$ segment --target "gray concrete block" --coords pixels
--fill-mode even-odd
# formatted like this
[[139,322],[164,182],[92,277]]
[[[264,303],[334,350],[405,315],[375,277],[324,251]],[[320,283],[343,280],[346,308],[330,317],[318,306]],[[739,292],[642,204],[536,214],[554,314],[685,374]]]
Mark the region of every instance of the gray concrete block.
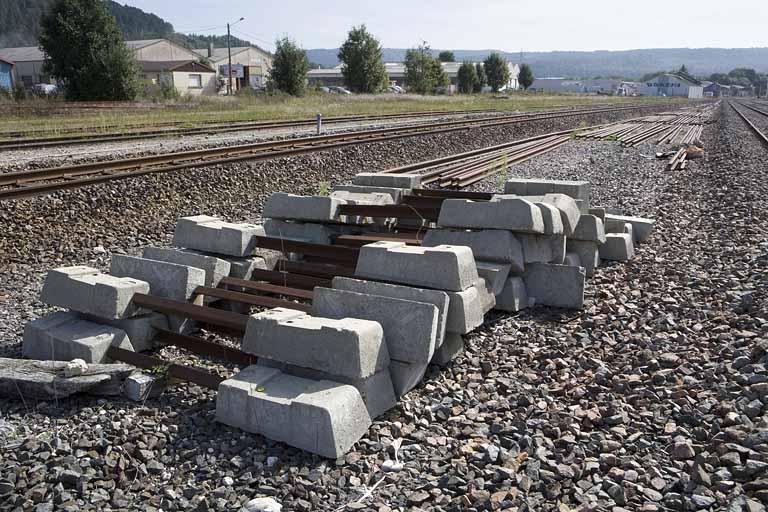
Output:
[[279,192],[271,195],[263,207],[263,218],[325,222],[339,220],[338,207],[347,201],[326,196],[303,196]]
[[543,195],[542,202],[552,205],[560,212],[561,218],[561,222],[563,226],[563,234],[570,236],[575,230],[581,215],[581,211],[579,205],[576,200],[565,194],[552,194]]
[[477,228],[486,229],[500,229],[526,233],[544,233],[544,223],[540,209],[531,202],[516,196],[496,195],[491,201],[483,202],[475,202],[464,199],[448,199],[443,202],[437,223],[442,227]]
[[110,346],[114,346],[127,350],[133,351],[133,347],[125,332],[114,327],[83,320],[77,313],[67,312],[55,312],[49,315],[29,322],[25,325],[22,347],[22,355],[26,358],[40,360],[51,360],[70,361],[74,359],[81,359],[88,363],[100,363],[109,362],[106,353]]
[[604,225],[607,230],[606,221],[606,209],[601,207],[590,207],[587,213],[591,215],[593,215],[599,218],[603,221]]
[[364,401],[369,414],[372,419],[382,414],[396,405],[396,399],[390,373],[388,367],[381,370],[371,376],[361,379],[351,379],[311,369],[279,362],[264,358],[259,358],[259,365],[266,366],[279,369],[283,373],[307,379],[318,380],[328,380],[353,386],[357,389]]
[[438,290],[424,289],[392,284],[341,277],[335,277],[332,282],[332,288],[364,294],[393,298],[434,305],[438,311],[438,316],[436,346],[440,346],[445,335],[449,298],[446,292]]
[[353,179],[353,185],[365,186],[388,187],[406,189],[420,188],[421,183],[421,176],[418,174],[396,174],[374,173],[358,173]]
[[579,255],[574,252],[567,252],[563,264],[569,266],[578,267],[582,267],[581,261]]
[[566,254],[566,239],[565,235],[553,235],[550,241],[552,256],[550,263],[559,264],[563,264],[565,260]]
[[512,194],[525,196],[528,195],[532,196],[550,194],[564,194],[576,199],[584,201],[588,203],[590,198],[589,191],[589,181],[550,180],[538,179],[511,179],[506,182],[504,190],[505,194]]
[[634,247],[631,233],[610,233],[606,235],[606,242],[599,247],[599,255],[601,259],[612,261],[628,261],[634,257]]
[[377,323],[381,326],[389,357],[401,361],[415,363],[429,363],[436,347],[437,329],[439,313],[437,307],[431,304],[374,295],[369,295],[337,289],[321,288],[314,289],[313,313],[319,316],[331,318],[358,318]]
[[518,234],[517,236],[523,249],[524,260],[526,264],[533,263],[548,263],[550,262],[561,263],[565,256],[565,244],[566,238],[562,235],[542,235]]
[[173,263],[201,269],[205,271],[205,286],[214,288],[218,286],[221,279],[230,275],[231,265],[229,261],[210,255],[206,255],[196,251],[191,251],[180,249],[168,248],[148,247],[143,250],[143,258],[151,260]]
[[467,230],[433,229],[426,232],[422,241],[422,246],[432,247],[442,245],[466,246],[472,249],[473,256],[477,260],[507,263],[512,265],[513,272],[522,272],[524,268],[524,263],[522,247],[519,241],[512,232],[504,230]]
[[449,333],[441,347],[436,351],[431,363],[441,366],[445,366],[463,352],[465,344],[462,336],[454,333]]
[[592,277],[600,262],[599,251],[599,246],[596,242],[582,241],[568,239],[566,245],[568,251],[577,254],[581,263],[581,266],[585,268],[586,274],[588,277]]
[[169,329],[169,325],[168,318],[162,314],[153,312],[124,319],[106,319],[86,314],[82,314],[83,319],[93,322],[112,326],[124,331],[128,336],[135,351],[138,352],[154,349],[154,339],[157,333],[157,329]]
[[572,309],[582,309],[584,301],[585,271],[583,267],[571,267],[563,265],[540,263],[534,263],[527,266],[523,278],[530,303]]
[[333,192],[340,191],[344,191],[356,193],[384,193],[390,195],[394,204],[400,204],[404,195],[409,194],[412,190],[408,188],[385,187],[354,185],[337,185],[332,188]]
[[605,243],[605,230],[602,221],[597,217],[593,215],[581,215],[577,227],[569,238],[575,240],[588,241],[595,242],[599,244]]
[[173,246],[211,253],[239,257],[251,256],[256,244],[254,236],[265,235],[262,226],[243,223],[231,223],[225,222],[218,218],[204,215],[180,218],[177,222],[173,239]]
[[250,354],[347,378],[359,379],[367,377],[388,366],[389,356],[382,326],[375,322],[364,319],[342,317],[338,319],[307,315],[302,312],[281,308],[277,308],[253,315],[249,318],[242,344],[242,350]]
[[240,258],[228,257],[226,258],[230,265],[230,272],[229,276],[240,279],[248,280],[252,279],[253,271],[257,269],[268,270],[272,270],[282,256],[278,251],[271,251],[275,253],[275,256],[268,259],[258,256]]
[[628,223],[632,225],[633,231],[634,241],[643,242],[649,237],[656,220],[645,218],[617,215],[606,214],[605,216],[606,228],[609,232],[613,232],[608,229],[608,224],[613,225]]
[[344,233],[340,225],[288,221],[275,219],[267,219],[264,223],[264,227],[265,231],[268,236],[282,239],[299,241],[318,244],[330,245],[334,237]]
[[322,456],[335,459],[347,452],[367,431],[371,423],[365,404],[357,389],[352,386],[325,380],[317,381],[284,374],[276,369],[256,365],[248,367],[233,377],[221,383],[218,390],[216,408],[216,418],[219,422],[261,435]]
[[[361,205],[382,206],[395,204],[389,194],[381,193],[361,193],[346,191],[335,191],[330,194],[331,198],[337,199],[345,202],[345,204],[354,205]],[[361,216],[339,215],[339,221],[348,224],[362,224],[385,223],[388,219]]]
[[496,304],[495,309],[508,312],[516,312],[526,308],[530,305],[524,280],[518,276],[510,276],[506,282],[504,288],[500,294],[496,296]]
[[443,290],[458,291],[465,290],[475,282],[478,276],[471,248],[458,246],[411,247],[402,242],[377,242],[361,247],[355,273],[357,277],[386,281]]
[[499,263],[491,262],[476,261],[477,269],[479,276],[483,278],[488,289],[493,295],[499,294],[503,288],[511,269],[511,265]]
[[142,373],[135,373],[126,378],[123,385],[123,391],[126,397],[133,401],[141,402],[149,398],[153,391],[158,391],[155,389],[156,377]]
[[50,305],[58,306],[104,318],[113,319],[127,318],[138,314],[139,310],[131,303],[134,293],[149,293],[150,285],[146,282],[130,276],[110,275],[104,274],[93,268],[85,266],[75,266],[55,269],[48,272],[41,291],[41,301]]
[[487,288],[483,279],[479,278],[476,285],[461,292],[449,292],[449,307],[446,331],[449,333],[466,334],[483,324],[484,318],[484,314],[491,310],[495,305],[495,297]]
[[425,363],[409,363],[392,360],[389,369],[395,393],[398,399],[414,388],[419,385],[425,374],[428,365]]
[[561,218],[561,213],[559,209],[553,205],[545,202],[535,202],[534,204],[540,209],[544,223],[544,233],[548,235],[563,235],[563,222]]
[[149,293],[156,296],[182,301],[185,301],[192,297],[194,290],[199,286],[205,286],[205,270],[184,265],[129,256],[125,255],[113,254],[111,259],[110,270],[112,275],[120,277],[129,277],[149,283]]

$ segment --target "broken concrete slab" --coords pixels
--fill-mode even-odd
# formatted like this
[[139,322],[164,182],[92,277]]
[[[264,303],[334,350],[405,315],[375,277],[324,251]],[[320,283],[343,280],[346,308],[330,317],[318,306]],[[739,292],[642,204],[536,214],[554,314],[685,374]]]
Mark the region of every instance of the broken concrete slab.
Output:
[[81,315],[83,319],[96,323],[106,324],[120,329],[126,333],[133,347],[134,351],[139,352],[154,349],[154,340],[158,329],[169,329],[169,324],[168,319],[165,315],[158,313],[152,312],[125,319],[111,320],[84,314]]
[[508,312],[516,312],[526,308],[530,305],[524,280],[518,276],[510,276],[507,280],[501,293],[496,296],[496,304],[495,309]]
[[194,291],[197,287],[205,285],[206,272],[202,269],[179,264],[124,255],[112,254],[110,269],[112,275],[120,277],[129,277],[149,283],[149,293],[152,295],[181,301],[185,301],[192,297]]
[[523,278],[530,303],[540,305],[573,309],[582,309],[584,302],[585,271],[583,267],[573,267],[562,265],[539,263],[527,265]]
[[360,250],[355,273],[357,277],[386,281],[449,291],[462,291],[473,285],[478,277],[473,255],[470,248],[459,246],[411,247],[402,242],[377,242],[364,246]]
[[486,286],[484,279],[480,278],[475,285],[461,292],[448,292],[449,298],[449,307],[446,331],[449,333],[466,334],[483,324],[485,314],[495,306],[495,297]]
[[73,266],[60,268],[49,271],[44,282],[41,294],[41,301],[50,305],[58,306],[104,318],[113,319],[127,318],[139,314],[139,309],[132,305],[132,298],[135,293],[149,293],[150,286],[147,282],[128,276],[112,276],[102,273],[98,270],[87,266]]
[[631,233],[610,233],[606,235],[606,242],[599,247],[599,257],[604,260],[615,261],[628,261],[634,257],[634,247]]
[[[253,315],[249,318],[242,344],[242,350],[250,354],[347,378],[360,379],[368,377],[389,365],[389,356],[382,326],[366,319],[343,317],[331,318],[309,315],[299,311],[282,308],[277,308]],[[317,288],[315,294],[315,305],[317,302]]]
[[0,358],[0,397],[11,399],[51,400],[65,398],[78,393],[87,393],[102,396],[111,396],[120,394],[123,381],[136,369],[132,366],[125,364],[89,364],[82,374],[71,377],[64,377],[65,368],[68,363],[64,361],[30,360]]
[[452,333],[448,333],[444,342],[435,353],[431,362],[433,364],[441,366],[445,366],[463,352],[465,346],[463,338],[460,334]]
[[540,209],[544,223],[544,233],[548,235],[563,235],[563,223],[560,210],[553,205],[545,202],[535,202],[534,204]]
[[407,188],[384,187],[376,186],[350,185],[338,185],[333,187],[332,191],[343,191],[366,194],[371,193],[384,193],[389,195],[392,199],[393,204],[400,204],[404,195],[410,193],[411,189]]
[[597,217],[593,215],[581,215],[577,227],[569,238],[575,240],[588,241],[595,242],[599,244],[605,243],[605,230],[602,221]]
[[379,173],[358,173],[353,179],[353,184],[362,186],[390,187],[394,188],[409,189],[419,188],[421,184],[421,175],[417,174],[401,174]]
[[581,211],[579,205],[576,200],[565,194],[550,193],[546,194],[542,197],[542,202],[554,206],[560,212],[564,235],[569,236],[573,233],[577,226],[581,215]]
[[345,318],[356,318],[375,322],[381,326],[390,358],[411,363],[428,363],[432,358],[436,346],[437,330],[439,313],[437,307],[431,304],[375,295],[370,295],[342,290],[316,287],[314,291],[313,306],[313,313],[319,316],[338,319]]
[[588,277],[592,277],[600,262],[599,251],[600,246],[595,242],[583,241],[568,239],[566,243],[567,251],[572,252],[578,255],[582,267],[584,267]]
[[512,272],[522,272],[524,268],[524,263],[522,247],[519,241],[512,232],[505,230],[469,230],[433,229],[425,233],[421,246],[433,247],[441,245],[466,246],[471,248],[474,258],[478,260],[512,264]]
[[357,389],[352,386],[325,380],[315,381],[285,374],[276,369],[256,365],[248,367],[219,385],[216,404],[216,418],[219,422],[261,435],[328,458],[337,459],[350,449],[367,431],[371,423],[365,404]]
[[22,347],[22,356],[28,359],[70,361],[74,359],[81,359],[88,363],[102,363],[109,362],[106,353],[111,345],[126,350],[134,351],[134,349],[126,333],[117,328],[84,320],[77,314],[72,312],[55,312],[48,315],[29,322],[25,326]]
[[389,369],[395,393],[398,399],[414,388],[420,383],[424,376],[428,365],[420,363],[413,363],[401,362],[396,360],[392,360]]
[[[610,214],[606,214],[605,217],[607,231],[612,232],[614,226],[628,223],[632,225],[633,231],[634,241],[643,242],[649,237],[655,223],[655,220],[647,218],[635,217]],[[609,223],[612,227],[613,228],[608,229]]]
[[346,201],[326,196],[303,196],[279,192],[271,194],[264,206],[262,214],[264,218],[324,222],[339,221],[338,207],[346,203]]
[[489,291],[494,295],[499,294],[503,288],[507,278],[510,273],[511,268],[511,264],[505,264],[492,262],[476,261],[477,270],[480,277],[484,279]]
[[263,226],[243,223],[232,223],[224,222],[220,218],[203,215],[180,218],[177,222],[173,239],[173,246],[211,253],[239,257],[250,256],[254,250],[256,243],[254,236],[264,236]]
[[589,191],[590,186],[588,181],[551,180],[537,179],[509,179],[506,183],[504,189],[504,194],[513,194],[523,196],[542,196],[548,194],[564,194],[573,198],[589,203],[590,196]]
[[526,233],[544,233],[545,226],[540,209],[531,202],[516,196],[502,195],[495,195],[491,201],[479,202],[463,199],[448,199],[443,201],[438,220],[438,225],[445,227],[500,229]]
[[201,269],[205,271],[205,286],[214,288],[218,286],[221,279],[230,275],[231,267],[230,262],[224,259],[194,251],[171,248],[148,247],[143,250],[143,258],[150,260],[162,261]]
[[449,298],[446,292],[438,290],[425,289],[399,285],[341,277],[334,277],[332,283],[332,288],[364,294],[393,298],[434,305],[438,311],[438,317],[436,347],[440,346],[444,338],[449,304]]

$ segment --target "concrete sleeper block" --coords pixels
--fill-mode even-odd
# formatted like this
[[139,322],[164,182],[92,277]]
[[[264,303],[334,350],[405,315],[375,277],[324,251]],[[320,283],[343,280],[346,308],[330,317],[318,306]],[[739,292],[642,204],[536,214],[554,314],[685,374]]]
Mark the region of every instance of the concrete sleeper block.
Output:
[[634,248],[632,234],[626,233],[610,233],[606,235],[606,241],[599,249],[599,255],[601,259],[613,261],[628,261],[634,257]]
[[404,242],[377,242],[361,247],[355,273],[356,277],[386,281],[449,291],[462,291],[473,285],[478,277],[477,271],[471,249],[467,247],[448,246],[426,247],[408,247]]
[[405,362],[427,364],[433,356],[436,344],[438,313],[437,307],[431,304],[374,295],[369,295],[342,290],[316,287],[314,291],[313,306],[313,314],[330,318],[358,318],[377,323],[381,326],[390,358]]
[[564,231],[563,223],[560,210],[554,206],[545,202],[535,202],[534,204],[540,209],[544,223],[544,233],[548,235],[562,235]]
[[495,305],[495,297],[486,287],[485,282],[481,277],[475,286],[461,292],[449,292],[449,306],[447,326],[447,333],[466,334],[483,324],[484,318],[484,314],[492,309]]
[[401,174],[379,173],[358,173],[353,179],[353,184],[360,186],[390,187],[394,188],[409,189],[419,188],[421,184],[421,175],[417,174]]
[[575,240],[595,242],[599,244],[605,243],[605,231],[603,223],[597,216],[591,215],[581,215],[577,227],[569,238]]
[[271,195],[264,206],[263,211],[263,218],[325,222],[338,220],[338,209],[340,205],[346,204],[346,201],[336,198],[324,196],[303,196],[279,192]]
[[580,258],[578,254],[574,252],[568,252],[563,263],[565,265],[575,267],[581,267],[583,266],[581,262]]
[[337,459],[349,450],[367,431],[372,423],[362,398],[355,387],[326,380],[316,381],[285,374],[276,369],[254,364],[219,385],[216,406],[216,418],[219,422],[270,438],[327,458]]
[[506,282],[504,288],[500,294],[496,296],[496,304],[495,309],[508,312],[516,312],[526,308],[530,305],[524,280],[518,276],[510,276]]
[[398,398],[401,397],[414,388],[421,382],[426,372],[427,364],[417,363],[410,363],[392,360],[389,369],[395,393]]
[[527,266],[523,278],[528,296],[532,303],[556,307],[575,309],[582,309],[584,302],[585,271],[583,267],[571,267],[563,265],[540,263],[535,263]]
[[581,213],[579,206],[573,198],[564,194],[549,193],[544,195],[542,199],[543,203],[548,204],[556,208],[560,213],[563,232],[566,236],[570,236],[574,231],[578,224]]
[[221,279],[230,275],[231,265],[229,261],[213,256],[203,254],[199,252],[170,248],[146,247],[143,252],[143,258],[151,260],[173,263],[201,269],[205,271],[205,286],[214,288],[218,286]]
[[388,366],[389,355],[383,335],[382,326],[375,322],[362,319],[344,317],[340,319],[311,316],[299,311],[277,308],[253,315],[249,318],[242,344],[242,350],[250,354],[347,378],[360,379],[367,377]]
[[203,269],[173,263],[123,255],[115,254],[111,258],[110,271],[113,275],[121,277],[131,277],[149,283],[149,291],[152,295],[181,301],[185,301],[192,297],[194,291],[197,287],[205,285],[206,274]]
[[[647,239],[651,232],[655,223],[654,219],[609,214],[605,214],[606,230],[609,232],[613,232],[613,226],[628,223],[632,225],[634,241],[643,242]],[[610,224],[612,229],[608,229]]]
[[500,229],[526,233],[544,233],[545,229],[544,223],[540,209],[533,203],[517,196],[497,195],[491,201],[483,202],[476,202],[464,199],[447,199],[442,204],[437,224],[443,227],[478,228],[487,229]]
[[264,224],[264,228],[267,235],[271,237],[289,240],[293,240],[324,245],[330,245],[334,237],[343,234],[342,226],[338,225],[307,222],[298,222],[275,219],[267,219]]
[[256,243],[254,236],[264,236],[263,226],[243,223],[231,223],[225,222],[218,218],[204,215],[180,218],[177,222],[173,239],[173,246],[211,253],[239,257],[250,256],[254,250]]
[[493,295],[498,295],[502,290],[511,269],[511,265],[498,263],[477,261],[476,263],[479,276],[484,279],[486,284]]
[[580,260],[581,266],[585,268],[586,274],[589,277],[593,276],[600,262],[599,251],[600,246],[595,242],[583,241],[568,239],[566,245],[567,251],[572,252],[578,255]]
[[126,333],[131,342],[134,351],[139,352],[150,350],[154,347],[154,339],[157,333],[157,329],[169,329],[169,324],[168,317],[162,314],[153,312],[124,319],[115,320],[100,318],[85,314],[82,315],[83,319],[93,322],[107,325],[118,328]]
[[449,333],[446,337],[445,341],[441,347],[436,352],[431,362],[440,366],[444,366],[457,357],[461,353],[463,352],[465,344],[461,334]]
[[588,181],[550,180],[538,179],[534,178],[532,179],[511,179],[506,182],[504,190],[504,194],[512,194],[526,196],[542,196],[548,194],[563,194],[576,199],[589,203],[590,195],[590,185]]
[[112,276],[102,273],[98,270],[87,266],[76,266],[55,269],[48,272],[41,293],[41,301],[50,305],[58,306],[103,318],[112,319],[119,319],[131,317],[139,313],[139,309],[132,305],[132,298],[135,293],[148,293],[151,287],[146,281],[137,279],[133,276]]
[[518,273],[524,271],[524,263],[522,246],[516,236],[511,231],[490,229],[480,230],[431,229],[425,234],[421,245],[431,247],[442,245],[463,246],[470,247],[476,260],[505,263],[512,264],[512,271]]
[[382,193],[390,195],[392,199],[392,204],[400,204],[404,195],[408,194],[411,190],[408,188],[384,187],[376,186],[348,185],[338,185],[333,187],[333,192],[344,191],[355,193],[362,193],[366,194],[371,193]]

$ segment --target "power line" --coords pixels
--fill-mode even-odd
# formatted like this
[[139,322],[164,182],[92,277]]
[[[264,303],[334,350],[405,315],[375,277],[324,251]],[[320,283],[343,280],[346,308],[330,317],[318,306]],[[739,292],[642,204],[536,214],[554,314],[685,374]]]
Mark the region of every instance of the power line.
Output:
[[275,43],[268,41],[264,40],[257,36],[252,34],[250,34],[241,30],[232,28],[232,31],[244,36],[248,37],[250,39],[261,42],[262,43],[271,46]]

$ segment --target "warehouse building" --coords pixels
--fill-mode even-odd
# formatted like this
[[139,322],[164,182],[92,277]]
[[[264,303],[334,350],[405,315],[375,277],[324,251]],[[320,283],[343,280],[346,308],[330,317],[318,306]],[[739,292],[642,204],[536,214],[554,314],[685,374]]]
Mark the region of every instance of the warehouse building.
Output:
[[556,77],[546,77],[544,78],[536,78],[529,90],[534,92],[557,93],[576,93],[581,94],[632,95],[636,88],[636,84],[618,79],[571,79]]
[[682,97],[697,99],[703,98],[704,94],[704,88],[702,83],[689,75],[682,73],[661,73],[639,84],[638,93],[645,96],[659,96]]
[[0,89],[4,89],[8,91],[12,90],[14,86],[14,62],[1,58],[0,59]]
[[[268,74],[272,67],[273,57],[270,53],[256,46],[248,46],[231,48],[232,75],[236,91],[247,87],[258,89],[265,87]],[[227,48],[216,48],[211,44],[208,48],[193,50],[196,54],[206,59],[225,83],[228,78],[229,53]]]
[[[326,86],[340,86],[344,85],[344,79],[342,73],[342,67],[340,65],[329,69],[318,69],[310,70],[308,74],[308,79],[311,84],[316,84]],[[385,69],[391,85],[405,86],[406,67],[404,63],[397,62],[395,63],[385,63]],[[447,75],[453,88],[458,85],[458,71],[462,63],[458,62],[445,62],[440,64]],[[510,74],[510,79],[504,88],[515,90],[519,88],[518,75],[519,77],[519,66],[516,64],[508,63]]]
[[216,73],[212,67],[194,60],[186,61],[141,61],[141,76],[147,86],[168,84],[174,87],[179,94],[195,96],[204,95],[215,95],[218,90],[218,81]]

